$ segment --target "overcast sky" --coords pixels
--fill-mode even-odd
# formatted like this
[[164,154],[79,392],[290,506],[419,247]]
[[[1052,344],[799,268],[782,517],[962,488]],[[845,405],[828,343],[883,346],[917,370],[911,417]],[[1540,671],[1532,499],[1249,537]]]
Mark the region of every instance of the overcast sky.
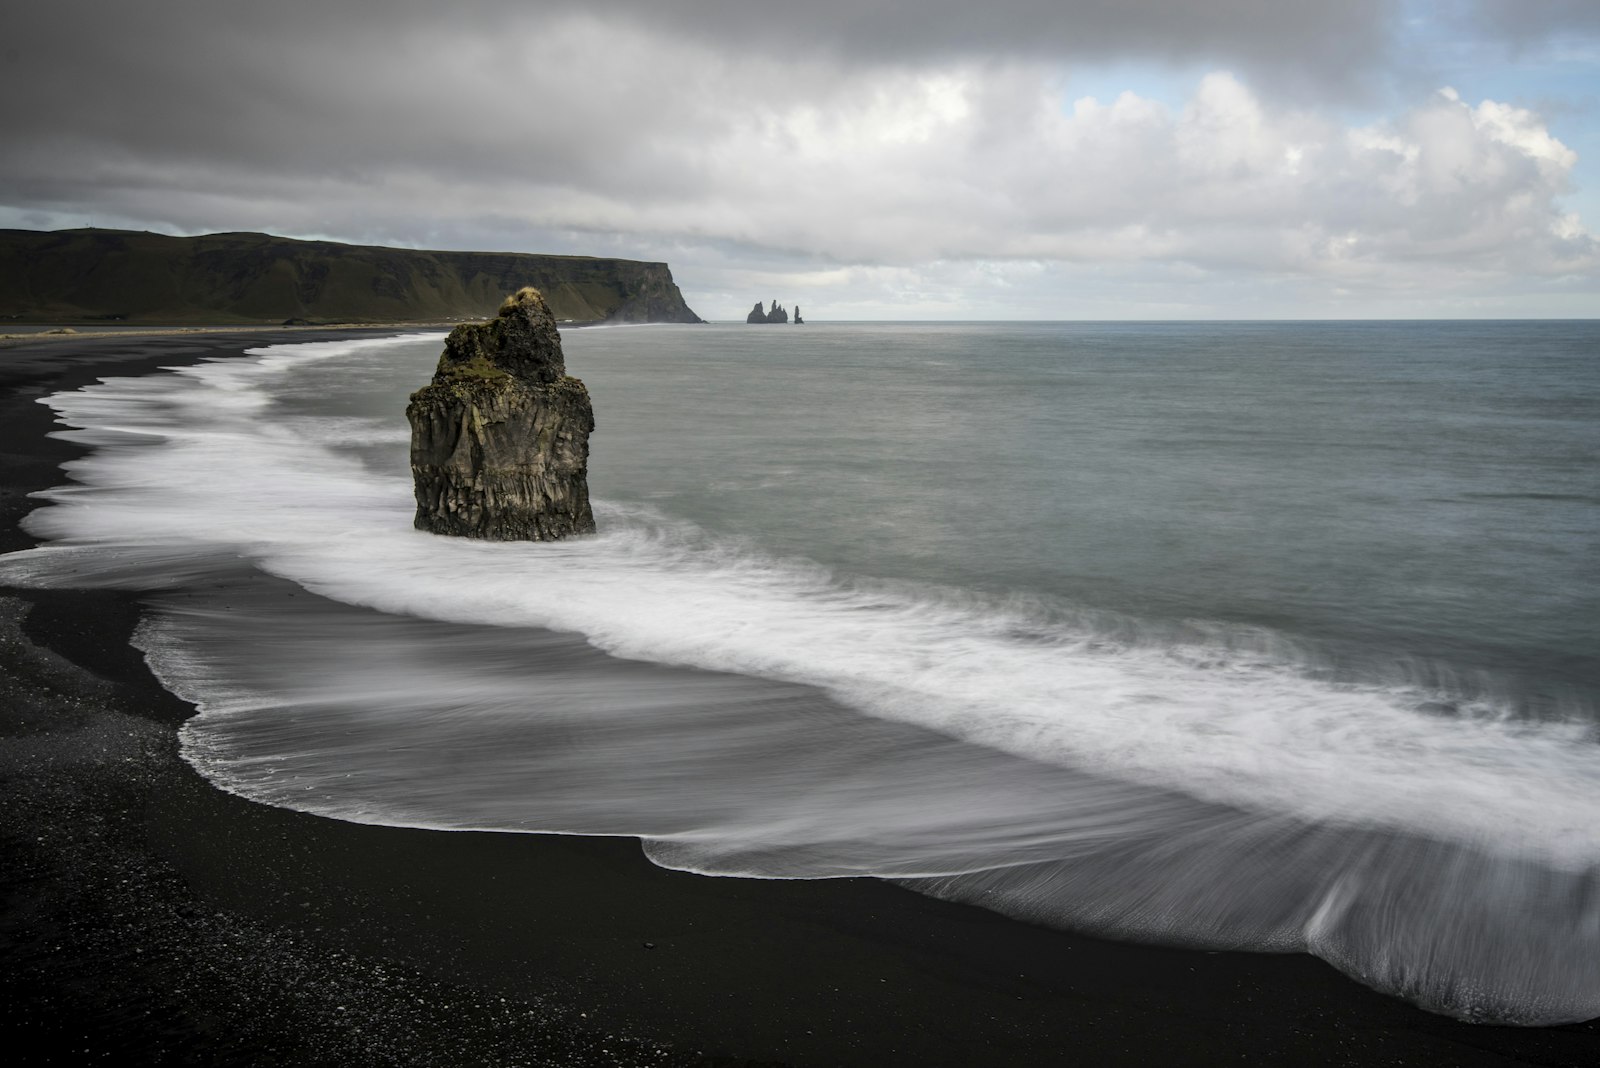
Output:
[[7,6],[0,16],[0,226],[49,229],[90,224],[186,234],[238,230],[416,247],[582,253],[668,260],[691,305],[706,318],[741,318],[755,300],[779,299],[819,319],[1600,316],[1600,0],[1341,1],[1176,0],[698,0],[454,0],[274,0],[57,0]]

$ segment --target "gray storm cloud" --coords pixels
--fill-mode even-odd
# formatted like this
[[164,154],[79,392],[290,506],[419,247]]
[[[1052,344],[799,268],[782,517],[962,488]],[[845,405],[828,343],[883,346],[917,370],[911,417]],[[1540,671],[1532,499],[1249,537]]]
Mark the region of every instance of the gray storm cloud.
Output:
[[803,6],[784,0],[563,0],[457,0],[449,5],[430,0],[282,0],[269,6],[228,0],[143,0],[139,3],[107,4],[100,0],[60,0],[51,4],[20,6],[4,20],[13,40],[88,48],[89,55],[138,52],[181,58],[202,69],[232,54],[332,39],[348,44],[396,45],[437,34],[487,37],[531,33],[579,13],[618,29],[632,27],[757,54],[817,54],[860,61],[905,62],[986,56],[1100,58],[1112,55],[1218,62],[1253,71],[1277,69],[1336,81],[1381,59],[1399,7],[1385,0],[1214,0],[1201,4],[1154,0],[927,0],[812,0]]
[[[1018,264],[980,270],[979,282],[1011,287],[1039,274],[1027,264],[1146,264],[1168,269],[1292,275],[1343,288],[1413,286],[1416,264],[1429,264],[1445,285],[1511,273],[1547,278],[1595,271],[1595,240],[1559,206],[1576,160],[1534,113],[1504,104],[1421,92],[1376,121],[1340,121],[1335,103],[1382,99],[1403,7],[1371,0],[1341,5],[1223,0],[1212,3],[826,0],[803,7],[760,0],[674,4],[611,0],[572,5],[469,0],[459,3],[64,3],[8,11],[4,23],[0,205],[13,225],[139,225],[187,231],[248,228],[410,244],[666,255],[710,281],[788,273],[821,284],[880,285],[888,302],[940,277],[971,277],[940,263]],[[1193,73],[1185,102],[1076,96],[1070,72],[1112,59],[1165,63]],[[1594,28],[1589,5],[1553,6],[1503,36],[1516,43]],[[1457,23],[1488,26],[1513,18],[1512,6],[1486,3],[1453,8]]]

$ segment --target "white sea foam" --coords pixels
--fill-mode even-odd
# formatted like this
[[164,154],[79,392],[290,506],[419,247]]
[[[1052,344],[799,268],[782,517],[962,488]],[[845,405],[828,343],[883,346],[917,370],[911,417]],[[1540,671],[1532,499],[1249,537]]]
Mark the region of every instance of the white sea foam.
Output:
[[[352,440],[350,421],[275,420],[270,413],[274,389],[319,361],[415,342],[404,338],[269,348],[249,360],[215,361],[165,376],[110,382],[50,399],[79,440],[104,447],[69,467],[79,485],[45,493],[55,504],[30,518],[29,529],[54,543],[4,560],[1,573],[13,581],[150,581],[175,559],[241,553],[263,570],[345,603],[438,620],[573,631],[616,656],[726,671],[817,686],[862,713],[916,724],[1009,753],[1262,811],[1414,831],[1581,868],[1600,859],[1600,751],[1587,724],[1518,722],[1486,703],[1450,719],[1417,712],[1436,695],[1414,688],[1311,679],[1281,658],[1214,645],[1137,642],[986,597],[841,577],[803,561],[779,559],[640,508],[600,504],[601,536],[554,545],[488,544],[433,537],[411,530],[411,488],[404,479],[377,475],[334,447]],[[362,423],[355,437],[368,441],[394,437],[394,428]]]
[[599,503],[600,537],[556,544],[485,544],[416,533],[404,467],[363,461],[407,438],[402,420],[293,416],[275,402],[399,359],[427,360],[437,337],[283,346],[150,378],[116,380],[47,399],[93,452],[69,465],[75,484],[49,491],[27,526],[50,544],[0,558],[0,578],[17,583],[168,589],[136,639],[160,678],[202,710],[183,730],[185,755],[217,784],[258,800],[349,820],[428,827],[640,835],[656,862],[690,871],[786,878],[873,874],[1043,923],[1188,944],[1313,952],[1367,983],[1456,1016],[1533,1024],[1586,1019],[1600,1010],[1600,750],[1586,719],[1532,721],[1511,715],[1486,685],[1441,692],[1406,677],[1331,673],[1312,648],[1282,635],[1205,623],[1159,625],[1096,615],[1066,604],[840,575],[638,506]]

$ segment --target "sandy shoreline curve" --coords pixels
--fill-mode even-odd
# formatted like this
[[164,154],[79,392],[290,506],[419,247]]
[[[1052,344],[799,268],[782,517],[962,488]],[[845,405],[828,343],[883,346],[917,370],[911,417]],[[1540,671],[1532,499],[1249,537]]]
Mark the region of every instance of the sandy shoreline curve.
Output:
[[[1310,956],[1212,953],[1127,945],[1035,927],[868,879],[789,882],[700,877],[653,867],[633,839],[436,831],[356,825],[256,804],[216,790],[178,757],[176,730],[193,709],[160,687],[128,641],[142,608],[135,593],[0,588],[0,954],[0,1025],[20,1063],[386,1064],[1209,1065],[1218,1063],[1472,1065],[1600,1063],[1600,1021],[1541,1030],[1463,1025],[1366,990]],[[146,374],[267,344],[385,335],[452,325],[404,323],[386,327],[175,328],[0,339],[0,552],[35,544],[17,524],[39,503],[26,495],[66,480],[59,467],[83,450],[51,436],[53,413],[38,399],[106,377]]]

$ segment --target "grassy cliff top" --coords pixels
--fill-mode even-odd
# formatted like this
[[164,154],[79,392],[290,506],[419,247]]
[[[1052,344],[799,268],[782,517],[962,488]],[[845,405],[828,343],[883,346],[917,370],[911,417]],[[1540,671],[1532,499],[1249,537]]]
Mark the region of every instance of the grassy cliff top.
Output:
[[218,324],[345,323],[468,320],[493,316],[504,294],[532,284],[543,292],[556,318],[563,321],[699,322],[678,291],[666,264],[598,257],[417,250],[298,240],[257,233],[221,233],[188,238],[133,231],[81,229],[58,231],[0,230],[0,331],[6,322]]

